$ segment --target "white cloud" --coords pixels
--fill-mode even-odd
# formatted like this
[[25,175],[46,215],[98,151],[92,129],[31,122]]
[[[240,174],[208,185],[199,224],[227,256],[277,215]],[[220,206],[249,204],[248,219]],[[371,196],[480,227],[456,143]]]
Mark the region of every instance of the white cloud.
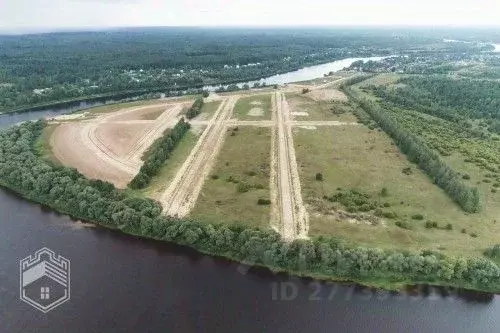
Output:
[[357,0],[223,0],[204,1],[200,0],[168,1],[151,0],[69,0],[0,0],[0,28],[11,29],[34,27],[47,28],[76,27],[143,26],[157,26],[188,25],[192,26],[245,25],[387,25],[395,24],[404,25],[498,25],[500,21],[500,2],[488,0],[422,0],[418,1],[388,0],[383,1]]

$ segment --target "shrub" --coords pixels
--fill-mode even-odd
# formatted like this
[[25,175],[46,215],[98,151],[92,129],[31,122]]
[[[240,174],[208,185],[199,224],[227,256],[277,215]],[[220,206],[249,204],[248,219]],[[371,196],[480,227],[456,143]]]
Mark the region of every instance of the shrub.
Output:
[[323,177],[322,173],[316,173],[315,178],[317,181],[323,181]]
[[398,221],[394,224],[397,226],[404,229],[410,229],[410,225],[405,221]]
[[257,205],[270,205],[271,203],[272,202],[268,199],[265,199],[259,198],[257,203],[259,204]]
[[386,197],[388,196],[388,192],[387,188],[383,187],[380,193],[380,194],[382,197]]
[[453,228],[452,224],[448,223],[445,228],[447,230],[452,230]]
[[425,217],[421,214],[414,214],[413,216],[412,214],[412,219],[417,220],[423,220],[424,218]]
[[215,180],[219,179],[219,176],[215,174],[211,175],[211,177],[214,181]]
[[462,234],[466,234],[467,232],[468,231],[464,228],[462,228],[461,231]]
[[240,182],[237,187],[237,191],[241,193],[244,193],[249,191],[252,187],[251,185],[245,182]]
[[391,204],[387,202],[386,201],[383,205],[383,207],[387,208],[391,206]]
[[466,174],[465,174],[461,177],[465,180],[470,180],[471,179],[470,175]]
[[303,88],[302,90],[302,94],[306,94],[310,92],[310,89],[308,88]]
[[209,96],[209,92],[207,91],[203,91],[202,95],[205,99],[206,98]]
[[411,167],[407,167],[402,170],[402,171],[405,175],[409,175],[413,174],[413,169],[412,171]]
[[491,248],[487,249],[484,251],[484,255],[493,259],[500,259],[500,244],[497,244]]
[[470,236],[474,238],[477,238],[479,236],[475,233],[471,233]]

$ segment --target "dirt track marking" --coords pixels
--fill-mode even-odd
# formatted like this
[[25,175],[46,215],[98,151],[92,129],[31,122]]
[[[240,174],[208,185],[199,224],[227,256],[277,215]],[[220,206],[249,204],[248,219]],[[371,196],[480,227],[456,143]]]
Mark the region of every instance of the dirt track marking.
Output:
[[290,113],[288,105],[282,93],[276,93],[277,126],[278,152],[277,156],[279,170],[277,171],[279,198],[280,222],[280,233],[285,240],[291,241],[298,238],[306,238],[309,226],[308,217],[302,198],[300,182],[293,143],[290,118]]
[[233,109],[239,96],[231,96],[221,103],[221,104],[195,146],[169,186],[162,196],[160,201],[164,209],[164,213],[168,215],[182,217],[187,215],[194,206],[201,190],[203,184],[214,163],[216,156],[222,145],[226,134],[225,123],[231,117]]

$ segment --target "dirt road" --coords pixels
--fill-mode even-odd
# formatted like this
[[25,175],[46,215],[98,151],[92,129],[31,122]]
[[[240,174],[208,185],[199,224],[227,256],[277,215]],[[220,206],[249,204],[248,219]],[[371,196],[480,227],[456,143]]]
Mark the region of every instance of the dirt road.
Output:
[[291,127],[289,107],[282,93],[276,93],[276,100],[277,119],[278,159],[278,170],[277,175],[278,180],[280,219],[280,232],[285,240],[291,241],[297,238],[305,238],[309,227],[308,216],[302,198],[298,170],[296,160]]
[[216,156],[222,145],[226,134],[225,123],[231,117],[233,109],[239,96],[230,96],[222,102],[212,118],[190,154],[161,198],[160,201],[164,209],[164,213],[168,215],[182,217],[187,215],[194,206],[201,190],[203,184],[214,163]]

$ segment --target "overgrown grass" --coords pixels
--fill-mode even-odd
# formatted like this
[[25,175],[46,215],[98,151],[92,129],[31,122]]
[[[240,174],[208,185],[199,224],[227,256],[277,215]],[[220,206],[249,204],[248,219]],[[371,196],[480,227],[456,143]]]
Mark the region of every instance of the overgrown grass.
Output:
[[[500,223],[496,223],[491,208],[477,214],[466,214],[440,189],[435,185],[392,144],[392,140],[385,133],[362,126],[347,126],[313,130],[295,129],[295,143],[304,198],[308,204],[311,217],[310,235],[333,234],[366,246],[414,250],[427,249],[439,251],[454,255],[482,255],[483,249],[499,242],[496,236],[500,231]],[[338,202],[331,202],[325,198],[339,192],[338,188],[344,191],[353,189],[369,195],[368,202],[376,202],[380,205],[378,214],[373,210],[348,214],[338,214],[339,210],[347,213],[348,207]],[[437,228],[426,229],[425,224],[429,221],[437,222]],[[317,172],[322,172],[324,179],[320,183],[314,179]],[[379,212],[396,214],[389,218]],[[453,231],[446,228],[447,224],[452,224]],[[420,214],[424,218],[420,219],[411,218]],[[461,233],[460,229],[466,229],[467,233]],[[479,237],[470,237],[473,232]],[[407,167],[413,171],[409,175]],[[385,195],[381,192],[386,188]]]
[[52,161],[53,163],[60,164],[59,160],[58,160],[53,152],[53,149],[51,143],[51,138],[58,125],[59,124],[51,124],[43,128],[42,134],[37,140],[35,145],[35,149],[38,155],[44,159]]
[[258,199],[269,199],[270,147],[270,128],[239,127],[237,131],[233,128],[229,128],[225,142],[217,158],[217,162],[209,176],[206,180],[191,216],[200,220],[215,223],[236,223],[267,228],[269,224],[270,209],[268,205],[258,205]]
[[[233,114],[233,118],[236,118],[240,120],[271,120],[271,94],[265,94],[263,95],[258,95],[247,97],[240,98],[237,102],[234,108]],[[248,114],[252,111],[257,113],[262,111],[262,115],[254,115]]]
[[[290,107],[290,111],[294,120],[305,120],[303,121],[312,120],[339,120],[340,117],[334,113],[334,109],[338,114],[339,110],[339,103],[335,103],[324,101],[315,101],[308,97],[299,94],[293,93],[287,93],[286,96],[287,101]],[[293,115],[294,112],[307,112],[308,116]],[[351,120],[354,121],[354,117],[350,117]],[[334,105],[336,105],[335,110]]]

